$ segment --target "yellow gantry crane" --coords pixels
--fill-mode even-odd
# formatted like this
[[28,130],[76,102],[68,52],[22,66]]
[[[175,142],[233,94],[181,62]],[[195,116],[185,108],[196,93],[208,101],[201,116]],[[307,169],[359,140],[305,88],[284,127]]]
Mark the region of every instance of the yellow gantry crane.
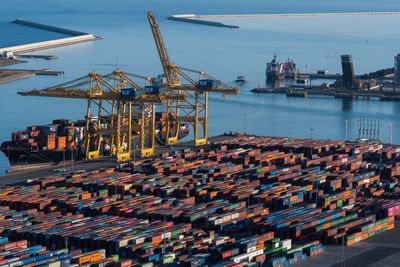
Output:
[[[181,100],[187,99],[185,95],[178,95],[172,92],[155,92],[147,89],[152,89],[157,88],[151,81],[151,79],[146,77],[117,70],[109,74],[103,75],[94,72],[90,73],[86,76],[58,85],[40,90],[34,90],[26,92],[18,92],[18,94],[25,96],[38,96],[68,98],[84,99],[88,100],[86,120],[85,143],[85,156],[87,160],[98,158],[100,155],[100,147],[102,140],[105,136],[110,138],[110,154],[116,157],[118,161],[125,161],[131,159],[132,143],[132,134],[139,134],[139,144],[142,158],[154,154],[155,136],[155,105],[164,103],[165,99],[174,100],[178,99]],[[134,78],[144,79],[146,84],[144,88],[133,81]],[[149,145],[145,147],[145,136],[149,136]],[[93,109],[97,109],[97,116],[93,117],[91,113]]]
[[[208,92],[224,93],[224,95],[240,93],[238,87],[232,87],[223,83],[211,76],[203,72],[180,67],[170,63],[166,48],[162,39],[157,22],[152,12],[148,11],[148,18],[160,59],[167,81],[169,90],[178,94],[183,94],[187,95],[187,99],[183,101],[179,99],[171,99],[167,100],[167,134],[166,143],[169,145],[178,142],[178,133],[180,122],[189,122],[193,127],[195,146],[207,144],[208,110]],[[203,128],[203,136],[199,138],[199,127]],[[174,128],[174,136],[171,136],[170,128]],[[197,75],[195,79],[193,75]]]

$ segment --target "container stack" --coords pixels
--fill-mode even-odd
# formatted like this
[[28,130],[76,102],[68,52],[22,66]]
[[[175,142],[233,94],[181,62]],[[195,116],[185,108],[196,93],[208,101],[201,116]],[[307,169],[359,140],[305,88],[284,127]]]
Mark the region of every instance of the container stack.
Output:
[[110,257],[106,257],[106,253],[104,249],[84,253],[80,250],[69,251],[67,248],[50,251],[43,245],[28,246],[28,240],[9,241],[7,237],[0,237],[0,266],[4,267],[19,266],[50,266],[54,267],[59,266],[110,266],[131,266],[131,260],[119,260],[119,255],[114,255]]
[[[103,250],[101,261],[113,258],[128,259],[123,266],[158,266],[174,264],[178,266],[198,266],[206,264],[210,266],[286,266],[323,253],[326,244],[344,244],[349,246],[394,228],[394,220],[400,213],[400,187],[398,181],[400,150],[394,146],[375,144],[346,144],[340,141],[240,136],[227,136],[225,140],[195,149],[186,148],[181,150],[164,153],[157,157],[119,165],[115,168],[61,174],[31,179],[24,184],[0,188],[0,234],[12,240],[27,240],[29,246],[45,246],[53,251],[68,249],[68,253],[79,250],[83,253],[82,260],[75,258],[75,264],[90,265],[91,254]],[[72,121],[54,121],[54,125],[63,126],[66,134],[65,146],[70,145],[68,136],[72,136]],[[56,137],[56,145],[63,146],[64,140]],[[108,264],[120,264],[117,259]],[[51,136],[52,127],[46,128]],[[165,115],[160,115],[159,119],[166,119]],[[25,138],[18,135],[14,138]]]

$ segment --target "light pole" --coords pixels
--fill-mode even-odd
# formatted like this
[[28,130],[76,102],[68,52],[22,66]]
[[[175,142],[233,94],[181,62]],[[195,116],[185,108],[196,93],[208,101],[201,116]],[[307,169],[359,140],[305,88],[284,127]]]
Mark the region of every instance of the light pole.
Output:
[[311,128],[310,129],[310,139],[313,139],[313,130],[315,129]]
[[65,172],[65,147],[63,150],[63,172]]
[[73,166],[74,157],[73,156],[73,148],[71,148],[71,170],[72,172],[74,167]]
[[243,114],[244,118],[244,126],[243,124],[244,128],[244,134],[246,134],[246,115],[248,114],[245,113]]

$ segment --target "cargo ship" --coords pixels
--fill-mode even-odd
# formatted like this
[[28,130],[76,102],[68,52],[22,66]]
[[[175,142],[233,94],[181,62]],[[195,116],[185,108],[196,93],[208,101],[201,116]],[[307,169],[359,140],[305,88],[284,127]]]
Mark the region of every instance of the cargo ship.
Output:
[[273,59],[272,60],[272,61],[267,63],[266,72],[266,76],[267,80],[280,80],[284,79],[287,75],[294,73],[296,68],[296,64],[291,60],[289,58],[287,62],[280,62],[275,59],[277,59],[277,55],[275,54]]
[[[83,160],[86,152],[84,141],[84,134],[86,126],[86,120],[79,120],[73,123],[71,120],[59,119],[53,121],[51,125],[31,126],[25,130],[12,133],[12,140],[1,143],[0,149],[8,158],[12,169],[18,169],[18,167],[24,167],[38,165],[46,163],[57,163],[68,160]],[[164,144],[166,137],[166,112],[157,112],[155,118],[156,133],[155,138],[155,142],[160,145]],[[105,156],[110,155],[110,137],[103,136],[100,145],[100,155]],[[181,122],[178,134],[178,140],[186,137],[189,133],[189,125]],[[133,149],[139,147],[139,135],[133,135],[131,144]],[[97,118],[91,118],[89,126],[91,128],[98,124]],[[90,142],[91,150],[97,147],[98,143]],[[171,136],[175,136],[175,132],[171,130]]]

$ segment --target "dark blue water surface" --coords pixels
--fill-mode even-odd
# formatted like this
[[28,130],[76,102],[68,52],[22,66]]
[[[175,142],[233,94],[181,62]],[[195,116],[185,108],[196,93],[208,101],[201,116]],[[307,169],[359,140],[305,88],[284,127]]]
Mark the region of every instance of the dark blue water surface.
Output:
[[[30,1],[15,0],[11,1],[4,0],[8,7],[0,10],[0,47],[9,46],[58,38],[62,35],[12,24],[10,22],[19,16],[27,20],[88,32],[101,36],[103,40],[37,52],[37,54],[49,54],[58,56],[58,60],[48,61],[38,59],[7,67],[30,69],[48,68],[65,71],[65,75],[58,77],[39,76],[0,85],[0,142],[9,140],[12,132],[24,129],[30,125],[46,124],[57,118],[80,119],[84,117],[86,101],[51,98],[23,97],[16,94],[18,90],[47,87],[83,76],[92,71],[108,73],[117,68],[150,77],[162,70],[147,20],[147,10],[154,10],[172,61],[178,65],[204,71],[232,84],[237,75],[244,74],[249,82],[241,88],[240,95],[223,98],[219,95],[210,95],[209,122],[209,136],[229,131],[243,131],[243,114],[246,113],[248,132],[263,135],[302,137],[309,137],[311,127],[314,137],[324,139],[344,139],[344,121],[349,120],[349,138],[357,137],[357,120],[361,118],[381,119],[381,138],[388,142],[389,122],[393,122],[393,141],[400,144],[400,102],[354,101],[321,97],[289,98],[284,95],[257,95],[250,92],[252,88],[265,84],[265,65],[276,52],[281,59],[292,58],[302,70],[328,69],[330,73],[340,72],[340,54],[353,54],[355,73],[359,74],[393,66],[393,57],[400,51],[399,16],[293,17],[258,18],[228,18],[215,20],[230,24],[240,25],[239,29],[218,28],[165,20],[169,15],[186,13],[207,14],[301,13],[311,12],[400,11],[398,0],[375,1],[371,0],[303,1],[293,0],[277,1],[201,0],[164,0],[152,1],[148,0],[92,1],[87,0],[59,1],[42,0]],[[9,167],[7,158],[0,154],[0,173]]]

